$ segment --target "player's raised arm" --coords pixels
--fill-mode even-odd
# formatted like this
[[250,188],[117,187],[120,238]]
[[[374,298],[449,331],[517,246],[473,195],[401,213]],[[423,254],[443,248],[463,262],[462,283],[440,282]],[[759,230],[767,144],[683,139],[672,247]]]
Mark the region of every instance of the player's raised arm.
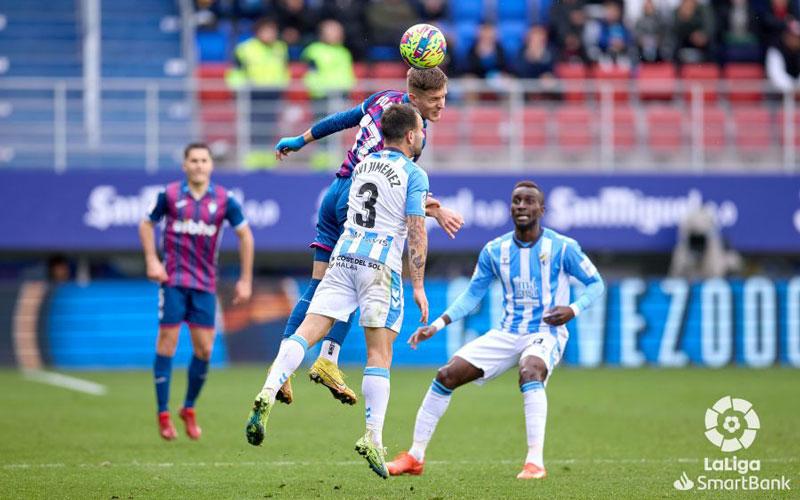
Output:
[[437,332],[452,322],[460,320],[475,309],[488,291],[489,287],[495,276],[491,260],[489,245],[486,245],[481,252],[468,288],[449,306],[445,312],[430,325],[418,328],[408,340],[408,344],[415,350],[419,343],[430,338]]
[[276,159],[281,160],[291,153],[299,150],[306,145],[316,140],[318,140],[332,134],[358,125],[366,110],[374,96],[369,97],[360,104],[348,110],[332,114],[320,120],[302,134],[294,137],[284,137],[279,140],[275,147]]
[[605,285],[601,276],[592,262],[582,251],[579,245],[574,242],[569,242],[565,248],[564,263],[564,268],[567,274],[574,277],[584,284],[585,288],[579,297],[569,306],[558,306],[545,312],[543,319],[545,323],[555,326],[563,325],[578,315],[587,308],[605,292]]
[[167,281],[169,279],[166,271],[158,256],[155,243],[154,226],[166,213],[166,193],[162,190],[158,195],[156,201],[147,217],[140,222],[139,229],[139,235],[141,242],[145,259],[146,267],[146,274],[148,279],[160,283]]

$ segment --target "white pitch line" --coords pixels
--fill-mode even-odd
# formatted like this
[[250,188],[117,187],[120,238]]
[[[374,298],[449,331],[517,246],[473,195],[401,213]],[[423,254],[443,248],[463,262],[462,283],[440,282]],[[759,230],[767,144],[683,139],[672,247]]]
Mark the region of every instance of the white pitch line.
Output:
[[[259,462],[253,461],[231,462],[181,462],[177,463],[165,462],[121,462],[117,463],[105,461],[106,462],[73,464],[57,463],[29,464],[31,463],[3,464],[2,469],[30,469],[75,467],[86,468],[124,467],[159,468],[183,467],[200,468],[205,467],[212,468],[245,467],[287,467],[332,465],[337,466],[362,466],[364,461],[275,461]],[[700,458],[654,459],[641,459],[627,458],[615,459],[609,458],[581,459],[574,458],[570,459],[553,459],[546,461],[550,464],[562,465],[575,464],[632,464],[639,463],[644,464],[695,463],[700,462]],[[487,461],[469,460],[458,460],[454,461],[442,460],[434,460],[426,462],[435,465],[486,465]],[[761,461],[771,463],[794,463],[800,461],[800,458],[792,457],[762,459]],[[492,460],[490,463],[504,465],[518,465],[519,460]]]
[[40,370],[24,370],[23,377],[27,380],[46,384],[71,390],[97,396],[104,396],[108,391],[104,385],[70,376],[62,374]]

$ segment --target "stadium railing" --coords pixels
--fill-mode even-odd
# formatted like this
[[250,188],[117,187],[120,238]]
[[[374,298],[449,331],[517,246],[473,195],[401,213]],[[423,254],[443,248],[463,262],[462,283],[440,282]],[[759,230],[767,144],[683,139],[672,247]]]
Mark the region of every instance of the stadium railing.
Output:
[[[447,108],[440,123],[430,124],[424,161],[429,168],[442,171],[538,171],[743,172],[797,172],[800,127],[799,92],[782,93],[770,88],[764,80],[630,80],[562,79],[548,86],[539,81],[510,80],[499,83],[454,79],[450,82]],[[219,168],[243,169],[254,152],[268,153],[278,136],[300,133],[324,113],[342,110],[380,89],[406,87],[403,80],[361,80],[348,96],[312,102],[301,82],[295,80],[278,99],[254,99],[250,88],[231,90],[219,79],[199,77],[180,81],[161,79],[101,79],[98,100],[88,100],[82,79],[6,78],[0,81],[0,164],[12,167],[62,170],[80,168],[177,169],[182,148],[191,139],[211,142]],[[355,132],[345,132],[288,158],[291,165],[332,169],[353,142]],[[99,134],[91,132],[89,116],[99,116]]]

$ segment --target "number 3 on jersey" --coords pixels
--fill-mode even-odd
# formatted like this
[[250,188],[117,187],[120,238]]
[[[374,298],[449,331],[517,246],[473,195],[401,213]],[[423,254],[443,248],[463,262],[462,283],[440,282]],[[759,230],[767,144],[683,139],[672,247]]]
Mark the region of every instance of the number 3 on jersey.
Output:
[[376,215],[375,203],[377,203],[378,195],[378,191],[377,186],[373,183],[364,183],[358,192],[358,196],[362,199],[362,208],[361,212],[355,215],[356,223],[368,229],[375,227]]

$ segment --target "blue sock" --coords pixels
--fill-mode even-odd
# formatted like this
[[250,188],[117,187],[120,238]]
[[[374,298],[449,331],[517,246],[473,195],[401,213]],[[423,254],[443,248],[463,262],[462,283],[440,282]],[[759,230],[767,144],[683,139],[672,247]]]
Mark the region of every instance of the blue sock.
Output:
[[347,322],[336,321],[326,337],[322,340],[329,340],[336,343],[340,346],[343,345],[345,339],[349,332],[353,322],[354,314],[351,314]]
[[293,335],[296,331],[304,319],[311,301],[318,286],[321,281],[322,280],[312,279],[305,290],[302,296],[293,309],[286,325],[283,337],[285,339]]
[[171,376],[172,362],[172,357],[169,357],[156,354],[153,370],[158,409],[159,413],[168,410],[169,393]]
[[188,369],[188,383],[186,396],[184,404],[184,408],[193,408],[196,400],[206,380],[209,365],[209,361],[193,356]]

